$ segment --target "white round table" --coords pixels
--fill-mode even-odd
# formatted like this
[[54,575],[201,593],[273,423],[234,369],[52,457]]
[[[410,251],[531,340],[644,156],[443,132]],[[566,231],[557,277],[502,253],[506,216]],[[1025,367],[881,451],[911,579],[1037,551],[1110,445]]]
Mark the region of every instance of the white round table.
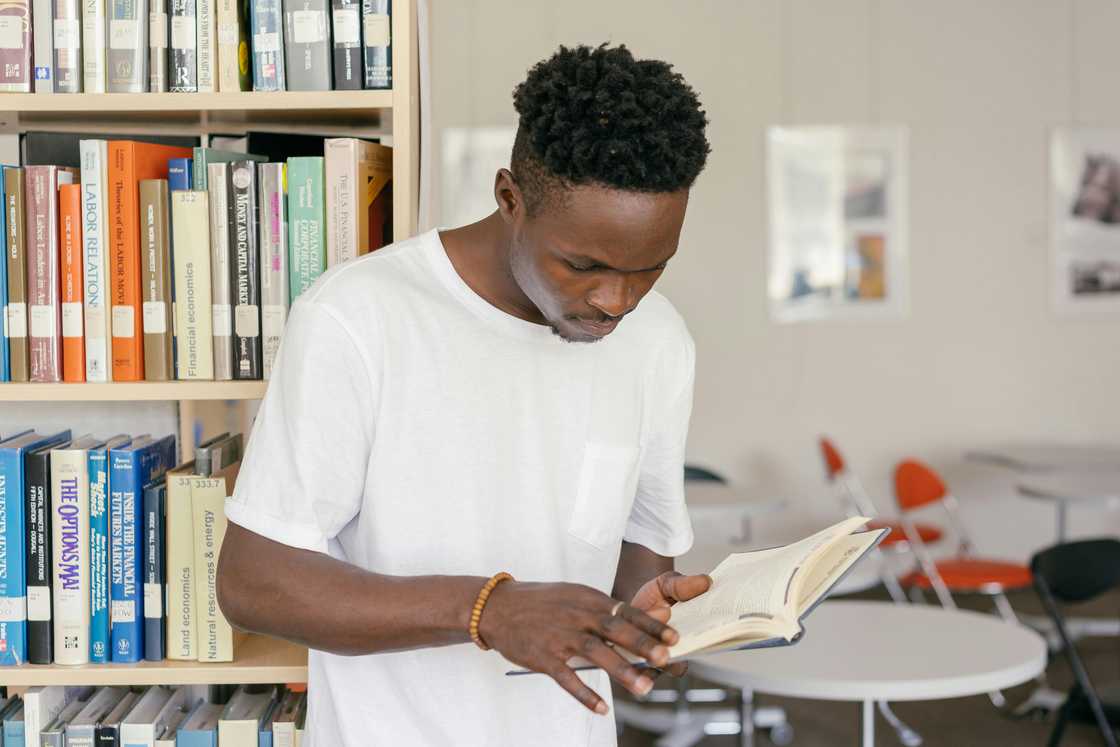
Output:
[[1023,683],[1045,670],[1048,650],[1042,637],[1025,627],[1009,624],[991,615],[928,606],[859,601],[826,601],[805,620],[805,636],[793,646],[715,654],[691,660],[690,671],[710,681],[743,690],[743,745],[751,745],[753,692],[800,698],[862,702],[862,746],[874,746],[874,704],[878,701],[932,700],[982,694]]
[[1087,470],[1120,468],[1120,447],[1089,444],[1077,445],[1050,443],[1019,443],[1000,445],[970,450],[965,453],[965,458],[972,461],[1005,467],[1020,472],[1045,472],[1057,470]]
[[1052,472],[1033,476],[1020,482],[1017,489],[1023,496],[1053,502],[1057,509],[1057,542],[1064,542],[1067,534],[1067,517],[1068,509],[1071,504],[1101,504],[1120,505],[1120,470],[1111,469],[1096,471],[1082,471]]

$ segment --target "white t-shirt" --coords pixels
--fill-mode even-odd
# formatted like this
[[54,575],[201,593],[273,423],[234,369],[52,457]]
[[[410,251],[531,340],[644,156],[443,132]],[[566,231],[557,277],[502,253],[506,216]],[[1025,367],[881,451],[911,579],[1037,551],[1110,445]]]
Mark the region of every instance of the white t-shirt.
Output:
[[[480,297],[460,278],[434,231],[333,268],[293,305],[274,373],[253,429],[234,495],[225,506],[230,521],[275,541],[328,554],[373,572],[404,576],[433,574],[489,576],[504,569],[520,581],[577,582],[611,593],[623,538],[670,557],[687,551],[693,537],[683,495],[683,459],[694,377],[694,347],[683,321],[666,299],[653,291],[605,340],[590,344],[565,342],[548,328],[507,315]],[[500,654],[468,644],[354,657],[310,652],[308,734],[311,747],[542,745],[615,745],[613,718],[594,715],[545,675],[507,677],[511,665]],[[610,703],[609,679],[599,671],[580,675]]]

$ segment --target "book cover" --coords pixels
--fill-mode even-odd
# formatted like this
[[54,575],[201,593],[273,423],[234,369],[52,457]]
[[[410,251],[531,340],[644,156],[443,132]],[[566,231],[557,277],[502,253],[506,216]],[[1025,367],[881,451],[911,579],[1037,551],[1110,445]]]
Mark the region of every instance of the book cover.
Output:
[[281,0],[257,0],[252,5],[251,21],[253,62],[253,91],[279,91],[286,90],[286,80],[284,58],[283,14]]
[[211,148],[195,147],[193,151],[192,177],[193,181],[193,189],[200,191],[208,191],[208,165],[218,163],[227,163],[242,160],[267,161],[268,157],[239,151]]
[[364,57],[363,61],[364,89],[392,89],[391,0],[362,0],[362,24]]
[[327,220],[327,267],[347,261],[384,245],[387,231],[391,237],[391,208],[392,148],[380,144],[354,138],[329,138],[324,141],[325,165],[325,177],[328,193],[326,202]]
[[53,38],[54,44],[53,71],[55,82],[55,91],[61,93],[79,93],[83,91],[83,65],[81,27],[81,0],[53,0]]
[[270,378],[284,329],[288,308],[289,287],[288,268],[288,235],[286,177],[286,166],[282,163],[266,163],[258,166],[259,177],[260,235],[261,266],[260,270],[263,376],[266,380]]
[[25,745],[24,718],[24,703],[18,698],[13,698],[6,709],[0,714],[3,720],[2,729],[3,743],[9,745]]
[[82,0],[82,28],[83,88],[86,93],[106,93],[107,74],[106,69],[106,9],[105,0]]
[[83,285],[82,204],[82,184],[65,184],[58,187],[61,278],[62,378],[66,382],[84,382],[86,365],[84,341]]
[[38,743],[43,747],[65,747],[65,730],[70,721],[87,705],[90,694],[90,688],[82,688],[81,694],[68,701],[54,718],[48,721],[44,721],[45,725],[40,730]]
[[288,160],[288,180],[289,242],[291,263],[289,274],[291,285],[290,302],[294,302],[326,269],[324,186],[324,159],[320,157],[295,157]]
[[96,728],[95,735],[96,740],[94,744],[98,747],[121,747],[120,734],[120,726],[139,699],[140,694],[136,692],[128,692],[106,717],[99,722]]
[[361,40],[361,9],[360,0],[332,0],[332,29],[334,90],[358,90],[363,88],[363,50]]
[[148,0],[109,0],[107,66],[109,92],[147,92],[149,80],[148,62],[149,58],[148,32],[149,28],[149,9]]
[[328,16],[329,0],[283,0],[284,17],[285,61],[288,90],[332,90],[332,75],[330,33]]
[[178,747],[218,747],[217,727],[224,706],[220,704],[201,701],[194,708],[180,727],[178,735]]
[[62,379],[59,229],[58,185],[74,183],[75,170],[49,166],[27,166],[25,170],[27,211],[25,229],[27,238],[29,347],[30,379],[37,382],[58,382]]
[[214,380],[233,380],[235,350],[233,338],[231,287],[230,235],[229,164],[224,161],[209,164],[209,182],[208,203],[209,213],[211,298],[212,308],[213,368]]
[[[8,313],[7,253],[6,249],[7,235],[6,221],[7,209],[0,209],[0,247],[3,247],[3,255],[0,259],[0,382],[5,382],[10,380]],[[4,195],[4,186],[3,171],[12,167],[6,166],[0,166],[0,206],[6,205],[6,199]]]
[[241,0],[217,0],[218,30],[218,91],[240,91],[251,90],[250,56],[248,46],[248,28],[249,20],[247,4]]
[[197,34],[197,45],[196,49],[198,92],[212,92],[217,91],[218,19],[214,0],[196,0]]
[[131,140],[137,142],[188,147],[193,148],[199,141],[198,136],[174,135],[146,135],[112,134],[104,132],[56,132],[35,130],[24,132],[20,137],[21,164],[25,166],[32,165],[53,165],[70,167],[77,169],[81,168],[81,142],[85,140]]
[[109,142],[109,179],[110,191],[109,214],[111,251],[112,345],[113,381],[144,381],[143,339],[140,330],[142,292],[139,211],[139,181],[146,179],[166,179],[168,175],[168,160],[177,157],[190,157],[191,149],[125,140]]
[[189,190],[193,188],[193,176],[192,159],[188,158],[175,158],[169,160],[168,188],[170,191],[185,190]]
[[148,63],[149,75],[148,88],[150,92],[169,92],[173,78],[171,68],[172,28],[173,22],[169,22],[169,0],[149,0],[149,59]]
[[145,486],[143,494],[144,530],[144,647],[144,658],[149,661],[161,661],[165,658],[166,648],[164,633],[165,566],[164,555],[165,550],[164,541],[167,485],[163,480]]
[[120,736],[121,744],[125,747],[154,747],[156,717],[173,693],[168,687],[156,685],[149,688],[141,695],[133,709],[122,722],[120,728]]
[[53,569],[53,537],[52,530],[50,450],[68,442],[64,441],[60,444],[47,445],[28,451],[25,455],[25,514],[27,525],[26,565],[27,581],[27,662],[34,664],[52,664],[54,659],[53,638],[53,601],[52,597]]
[[239,461],[209,477],[195,476],[192,480],[191,496],[194,521],[198,649],[198,662],[227,662],[233,660],[233,630],[218,606],[216,586],[217,563],[227,524],[224,509],[225,500],[233,490],[240,463]]
[[107,663],[110,659],[109,582],[109,480],[108,450],[125,446],[132,440],[128,435],[119,434],[101,445],[92,448],[88,451],[87,462],[89,487],[90,605],[90,630],[89,659],[91,663]]
[[145,379],[149,381],[166,381],[174,378],[174,362],[172,358],[171,259],[170,253],[169,206],[168,179],[146,179],[139,182],[142,263],[143,323],[144,338],[143,343]]
[[97,743],[97,726],[110,715],[129,692],[126,687],[102,687],[97,690],[82,709],[67,726],[65,736],[65,747],[95,747]]
[[53,13],[53,0],[32,0],[31,7],[32,57],[34,85],[34,93],[49,94],[55,92],[53,71],[54,67],[54,43],[52,23]]
[[171,0],[171,67],[172,71],[171,90],[177,92],[198,92],[198,67],[197,44],[198,39],[197,16],[197,0]]
[[143,575],[143,486],[161,477],[174,459],[174,436],[168,436],[157,441],[145,436],[134,440],[129,445],[109,452],[110,474],[110,624],[111,658],[113,662],[135,663],[144,657],[143,599],[139,585]]
[[111,382],[111,360],[110,356],[111,320],[107,307],[108,289],[107,255],[106,251],[108,235],[106,189],[108,178],[108,144],[106,140],[91,139],[80,141],[83,228],[82,235],[84,267],[84,283],[85,375],[88,382]]
[[194,556],[193,512],[191,500],[191,490],[194,462],[189,462],[168,472],[166,476],[166,508],[165,547],[166,551],[167,607],[166,651],[168,659],[194,661],[198,655],[197,649]]
[[17,0],[0,6],[0,92],[16,92],[29,93],[32,88],[32,64],[31,5],[30,0]]
[[41,745],[42,732],[74,701],[88,692],[88,688],[74,688],[62,686],[40,686],[31,688],[23,694],[24,708],[25,739],[27,745]]
[[214,378],[214,363],[211,298],[211,270],[210,265],[208,192],[190,190],[172,192],[172,216],[174,279],[176,299],[177,373],[179,380],[210,380]]
[[8,562],[0,565],[0,665],[18,665],[26,662],[26,569],[25,564],[26,530],[24,490],[24,452],[42,443],[42,436],[33,432],[26,432],[0,442],[0,551]]
[[27,314],[27,263],[25,223],[25,188],[24,169],[5,167],[3,171],[5,186],[7,286],[8,294],[7,317],[9,352],[10,380],[14,382],[26,382],[30,380]]
[[250,160],[230,163],[229,174],[231,273],[231,298],[233,305],[234,379],[256,380],[262,378],[262,349],[260,335],[260,287],[256,164]]

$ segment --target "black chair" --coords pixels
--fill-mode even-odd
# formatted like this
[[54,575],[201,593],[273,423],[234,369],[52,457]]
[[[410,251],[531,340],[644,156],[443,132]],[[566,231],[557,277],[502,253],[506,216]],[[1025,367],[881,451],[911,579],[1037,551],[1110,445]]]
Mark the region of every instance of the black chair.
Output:
[[722,484],[727,484],[727,479],[723,476],[713,471],[694,465],[684,464],[684,481],[701,481],[716,482]]
[[1107,747],[1118,747],[1113,726],[1120,726],[1120,687],[1113,685],[1098,689],[1093,685],[1071,638],[1059,603],[1075,603],[1089,600],[1120,585],[1120,541],[1113,539],[1093,539],[1059,544],[1035,554],[1031,560],[1034,585],[1048,614],[1052,618],[1076,681],[1058,712],[1048,743],[1049,747],[1057,747],[1068,721],[1096,723]]

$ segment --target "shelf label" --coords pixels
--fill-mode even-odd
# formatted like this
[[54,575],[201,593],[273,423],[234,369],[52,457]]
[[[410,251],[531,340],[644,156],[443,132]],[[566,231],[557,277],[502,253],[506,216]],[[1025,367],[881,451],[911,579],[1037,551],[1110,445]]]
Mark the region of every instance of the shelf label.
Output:
[[78,48],[80,45],[80,22],[78,18],[53,18],[54,42],[55,48],[61,50]]
[[64,302],[62,305],[62,332],[64,337],[78,338],[83,336],[83,306],[81,302]]
[[152,11],[149,16],[149,46],[153,49],[166,49],[168,41],[168,28],[167,13],[160,11]]
[[318,10],[297,10],[293,12],[294,42],[298,44],[310,44],[324,42],[326,38],[326,13]]
[[27,588],[27,619],[30,621],[51,621],[51,589],[47,586],[29,586]]
[[27,311],[25,303],[19,303],[8,303],[7,310],[8,334],[9,338],[27,338]]
[[135,622],[135,603],[130,600],[111,600],[110,617],[113,623],[131,623]]
[[117,50],[136,50],[140,48],[141,27],[138,19],[111,19],[110,24],[110,49]]
[[85,309],[85,327],[87,340],[103,340],[106,336],[106,324],[105,309],[103,305],[88,305]]
[[384,47],[389,46],[391,37],[390,33],[391,27],[390,16],[386,14],[367,14],[363,19],[364,46],[368,48],[373,47]]
[[125,306],[114,305],[112,308],[112,333],[114,338],[131,338],[135,337],[135,312],[133,306],[123,305]]
[[356,45],[360,44],[360,22],[358,8],[334,8],[333,13],[333,31],[335,44],[349,44]]
[[213,337],[228,337],[232,336],[231,308],[229,304],[212,304],[212,322],[213,326],[212,333]]
[[0,622],[22,622],[27,618],[26,599],[23,595],[18,597],[0,597]]
[[49,305],[32,304],[30,310],[30,321],[31,337],[36,338],[51,338],[55,336],[58,322],[56,309]]
[[260,332],[259,309],[257,305],[246,305],[237,305],[235,312],[235,328],[237,336],[242,337],[259,337]]
[[0,17],[0,49],[21,49],[23,46],[24,30],[24,17],[21,15],[4,15]]
[[156,619],[162,618],[163,614],[162,605],[163,599],[161,584],[155,583],[144,583],[144,614],[145,618]]
[[254,35],[253,40],[253,50],[256,52],[267,53],[271,52],[277,54],[280,50],[279,32],[265,32]]

